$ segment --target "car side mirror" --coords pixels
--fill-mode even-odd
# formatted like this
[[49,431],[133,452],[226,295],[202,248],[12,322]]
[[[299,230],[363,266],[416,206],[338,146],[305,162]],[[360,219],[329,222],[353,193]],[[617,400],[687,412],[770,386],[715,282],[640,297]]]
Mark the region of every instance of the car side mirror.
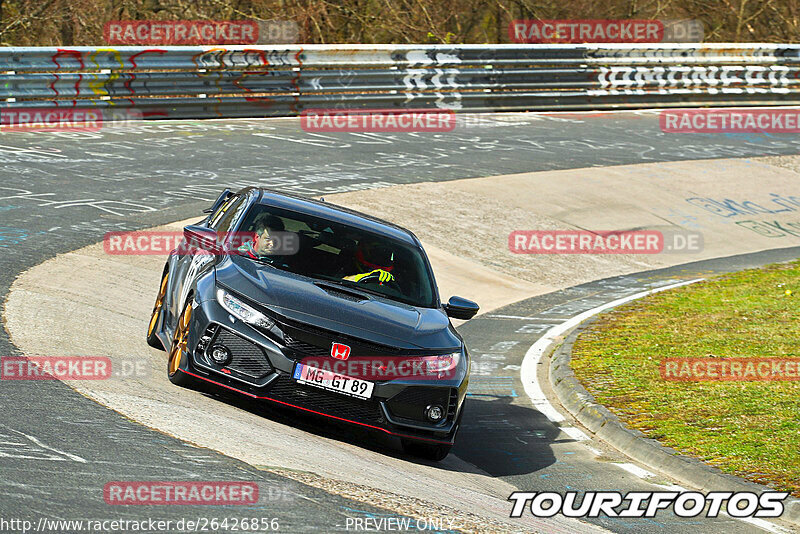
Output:
[[470,300],[456,296],[452,296],[449,300],[443,307],[448,316],[455,319],[469,320],[477,314],[480,308],[478,304]]
[[210,214],[215,213],[219,207],[233,195],[233,192],[229,189],[226,188],[219,196],[211,207],[203,211],[203,213]]
[[184,241],[183,248],[190,252],[194,250],[203,250],[212,253],[217,253],[222,249],[217,240],[218,235],[217,232],[201,225],[191,225],[184,227]]

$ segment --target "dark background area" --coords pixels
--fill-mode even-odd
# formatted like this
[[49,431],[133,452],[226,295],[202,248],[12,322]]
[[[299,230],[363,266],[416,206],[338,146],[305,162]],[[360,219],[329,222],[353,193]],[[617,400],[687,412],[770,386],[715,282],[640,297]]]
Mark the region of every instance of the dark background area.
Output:
[[111,20],[270,20],[293,21],[299,25],[299,43],[509,43],[508,25],[514,19],[657,19],[661,20],[694,19],[704,23],[706,42],[796,42],[800,26],[800,1],[794,0],[423,0],[157,0],[0,0],[0,46],[70,46],[103,44],[103,25]]

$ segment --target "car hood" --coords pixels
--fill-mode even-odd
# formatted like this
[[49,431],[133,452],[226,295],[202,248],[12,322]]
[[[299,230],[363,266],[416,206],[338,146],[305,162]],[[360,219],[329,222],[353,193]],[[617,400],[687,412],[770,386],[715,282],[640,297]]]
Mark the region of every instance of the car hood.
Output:
[[461,339],[455,332],[443,310],[417,307],[373,296],[367,300],[356,301],[339,296],[320,287],[312,279],[264,265],[239,256],[229,256],[217,266],[216,275],[218,283],[293,320],[377,343],[408,349],[426,349],[437,350],[461,347]]

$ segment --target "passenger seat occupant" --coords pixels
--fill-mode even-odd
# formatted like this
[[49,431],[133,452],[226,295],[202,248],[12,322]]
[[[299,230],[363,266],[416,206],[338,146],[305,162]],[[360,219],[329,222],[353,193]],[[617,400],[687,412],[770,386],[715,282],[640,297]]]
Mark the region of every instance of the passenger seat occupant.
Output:
[[358,244],[354,257],[354,265],[353,270],[357,271],[355,274],[343,276],[344,280],[359,282],[369,277],[377,277],[380,283],[395,281],[395,277],[391,272],[394,267],[394,252],[387,246],[379,242],[371,240],[361,240]]

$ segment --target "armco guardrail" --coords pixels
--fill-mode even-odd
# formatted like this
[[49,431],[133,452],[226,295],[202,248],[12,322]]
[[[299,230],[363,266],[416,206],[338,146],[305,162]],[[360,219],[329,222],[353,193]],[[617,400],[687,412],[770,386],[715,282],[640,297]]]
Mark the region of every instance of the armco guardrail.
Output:
[[0,48],[0,104],[0,113],[3,109],[68,107],[123,111],[133,109],[145,118],[251,117],[293,115],[312,108],[372,109],[433,108],[480,111],[501,110],[562,110],[719,105],[799,104],[800,45],[748,44],[670,44],[648,45],[611,44],[607,45],[299,45],[207,47],[138,47]]

